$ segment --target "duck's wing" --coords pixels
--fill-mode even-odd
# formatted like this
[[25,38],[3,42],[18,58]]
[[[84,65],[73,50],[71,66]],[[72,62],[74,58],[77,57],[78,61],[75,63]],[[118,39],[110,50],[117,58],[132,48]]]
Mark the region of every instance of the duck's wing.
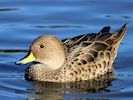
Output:
[[96,33],[93,33],[89,34],[84,34],[79,36],[73,37],[75,38],[70,38],[64,39],[62,40],[64,47],[68,50],[75,46],[75,45],[79,45],[81,42],[86,41],[89,39],[91,40],[92,39],[96,39],[94,38],[98,35]]
[[109,33],[109,27],[104,27],[99,33],[94,35],[94,37],[88,35],[88,34],[81,36],[79,36],[79,38],[77,42],[74,42],[73,39],[67,42],[72,41],[73,43],[69,46],[71,47],[66,47],[68,48],[67,55],[67,59],[64,65],[63,69],[67,69],[69,71],[64,71],[65,73],[66,80],[73,80],[71,81],[80,80],[85,80],[92,79],[105,74],[113,71],[112,63],[113,63],[117,53],[117,48],[125,34],[127,28],[127,24],[126,24],[120,28],[117,32],[113,33]]
[[85,58],[83,59],[87,62],[90,62],[95,61],[98,56],[99,52],[108,52],[106,51],[110,52],[111,55],[109,56],[113,56],[113,60],[114,59],[117,53],[117,47],[118,47],[126,32],[127,26],[127,24],[126,24],[122,26],[118,31],[113,33],[109,33],[110,27],[105,27],[97,34],[87,34],[83,35],[70,39],[64,41],[64,45],[67,47],[68,51],[68,55],[71,60],[77,58]]
[[[79,36],[73,37],[75,38],[70,38],[64,39],[62,40],[64,47],[68,50],[75,46],[75,45],[79,45],[81,42],[88,41],[92,42],[102,33],[109,33],[110,27],[108,26],[106,27],[105,27],[97,34],[98,33],[84,34]],[[104,36],[104,38],[105,38],[105,37]]]

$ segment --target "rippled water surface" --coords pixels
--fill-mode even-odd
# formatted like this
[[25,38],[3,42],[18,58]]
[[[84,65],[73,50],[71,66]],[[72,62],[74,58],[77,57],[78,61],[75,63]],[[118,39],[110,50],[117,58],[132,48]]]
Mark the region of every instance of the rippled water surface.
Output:
[[[133,46],[133,36],[132,32],[133,22],[132,23],[133,15],[133,0],[0,0],[0,100],[8,100],[6,99],[15,100],[33,100],[37,99],[42,100],[63,100],[61,99],[70,100],[81,99],[85,100],[89,98],[89,100],[122,100],[133,99]],[[112,80],[106,81],[106,79],[102,81],[98,82],[85,82],[81,84],[77,85],[77,83],[69,85],[70,84],[58,84],[46,83],[46,84],[31,82],[26,81],[23,76],[25,70],[28,65],[17,66],[14,62],[25,56],[26,52],[30,45],[33,39],[42,34],[51,34],[55,35],[61,39],[72,37],[86,33],[93,32],[97,32],[104,26],[108,26],[108,25],[112,27],[111,31],[114,31],[121,27],[125,22],[129,22],[128,31],[119,48],[118,55],[115,61],[114,65],[116,80]]]

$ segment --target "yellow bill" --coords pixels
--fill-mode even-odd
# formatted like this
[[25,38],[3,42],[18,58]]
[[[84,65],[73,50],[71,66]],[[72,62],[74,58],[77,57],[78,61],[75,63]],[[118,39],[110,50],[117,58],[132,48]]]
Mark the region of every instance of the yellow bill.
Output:
[[35,56],[34,56],[32,51],[30,51],[27,56],[20,60],[21,61],[16,62],[16,64],[25,64],[30,62],[35,61],[36,57],[35,59]]

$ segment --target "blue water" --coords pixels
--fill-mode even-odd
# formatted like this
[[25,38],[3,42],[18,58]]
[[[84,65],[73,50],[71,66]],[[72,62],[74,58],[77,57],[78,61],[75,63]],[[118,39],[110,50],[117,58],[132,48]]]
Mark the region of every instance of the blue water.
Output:
[[[6,99],[15,100],[60,100],[64,99],[69,100],[81,99],[85,100],[89,97],[89,100],[122,100],[133,99],[133,52],[132,54],[133,46],[133,28],[132,30],[133,24],[133,0],[26,0],[0,0],[0,100],[8,100]],[[111,81],[104,86],[100,87],[98,91],[94,91],[88,87],[78,87],[73,88],[68,85],[68,87],[63,87],[59,85],[48,84],[46,85],[30,82],[26,81],[23,76],[25,68],[29,65],[18,66],[14,63],[26,55],[26,51],[29,47],[32,40],[40,35],[45,34],[51,34],[55,35],[61,39],[77,36],[86,33],[97,32],[103,27],[108,25],[112,27],[112,32],[120,28],[125,22],[129,22],[129,25],[127,33],[121,44],[119,48],[118,55],[114,63],[115,75],[117,78],[117,80]]]

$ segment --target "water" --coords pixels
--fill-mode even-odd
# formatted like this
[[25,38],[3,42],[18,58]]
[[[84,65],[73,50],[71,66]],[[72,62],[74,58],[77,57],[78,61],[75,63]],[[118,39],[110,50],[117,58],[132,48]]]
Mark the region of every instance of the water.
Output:
[[[81,99],[85,100],[88,98],[91,100],[125,100],[133,98],[133,60],[132,62],[133,56],[132,52],[133,48],[133,39],[132,30],[133,24],[132,20],[133,16],[132,10],[133,10],[133,0],[26,0],[28,1],[20,0],[0,0],[0,100],[8,100],[6,99],[15,100],[32,100],[36,99],[43,100],[43,99],[48,100],[63,100],[61,99],[70,100]],[[51,34],[55,35],[61,39],[72,37],[85,33],[92,32],[98,32],[102,27],[107,25],[112,26],[111,31],[115,31],[120,27],[127,22],[129,22],[129,25],[127,33],[120,46],[119,49],[118,55],[114,63],[115,75],[117,78],[117,80],[112,80],[108,82],[102,82],[102,84],[94,82],[84,83],[79,87],[74,84],[71,87],[69,84],[65,86],[56,84],[43,84],[31,82],[26,81],[23,76],[25,70],[28,65],[19,66],[15,65],[14,61],[17,61],[25,55],[26,51],[29,47],[33,39],[42,34]],[[92,86],[95,85],[95,87]]]

